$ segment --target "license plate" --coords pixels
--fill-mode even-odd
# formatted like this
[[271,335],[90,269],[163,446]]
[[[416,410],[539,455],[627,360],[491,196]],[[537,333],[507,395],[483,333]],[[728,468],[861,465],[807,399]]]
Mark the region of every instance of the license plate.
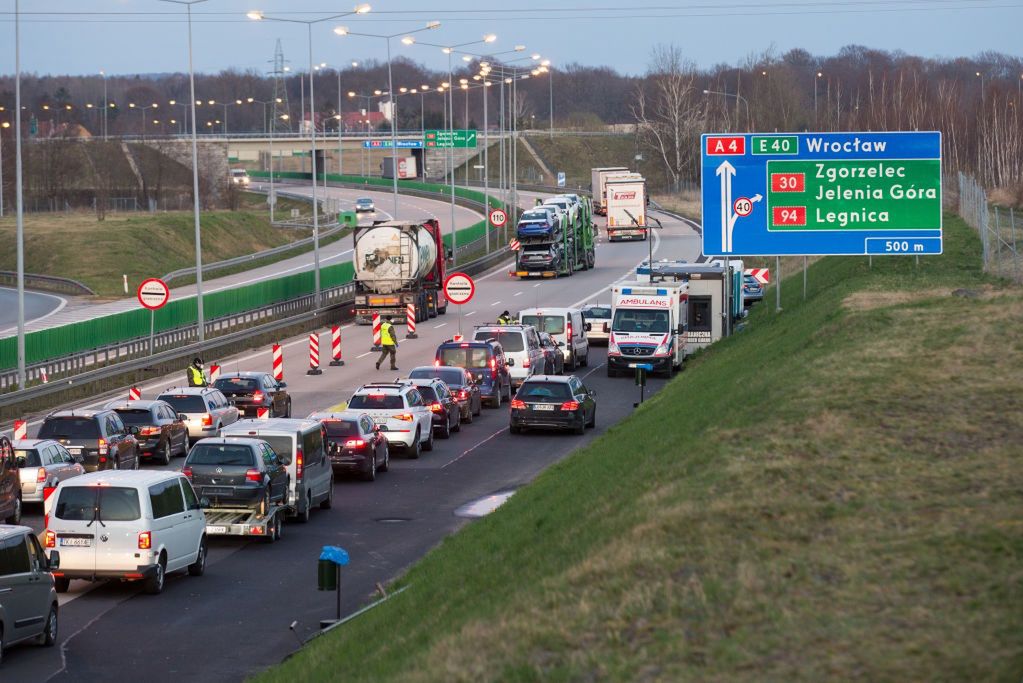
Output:
[[542,411],[554,411],[554,404],[540,404],[535,404],[532,406],[533,410]]
[[207,526],[207,533],[220,534],[227,534],[227,526]]
[[60,546],[81,547],[91,547],[92,538],[60,538]]
[[68,448],[68,451],[73,455],[81,455],[82,453],[82,448]]
[[234,491],[230,488],[220,487],[203,487],[203,493],[207,495],[229,495]]

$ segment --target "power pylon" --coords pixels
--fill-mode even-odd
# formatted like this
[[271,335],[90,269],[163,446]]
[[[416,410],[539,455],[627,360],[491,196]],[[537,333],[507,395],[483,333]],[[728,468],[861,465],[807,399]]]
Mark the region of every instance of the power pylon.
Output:
[[273,95],[273,106],[272,129],[273,134],[292,132],[289,102],[285,78],[287,71],[286,62],[284,58],[281,40],[277,38],[274,57],[272,61],[273,69],[270,73],[274,78]]

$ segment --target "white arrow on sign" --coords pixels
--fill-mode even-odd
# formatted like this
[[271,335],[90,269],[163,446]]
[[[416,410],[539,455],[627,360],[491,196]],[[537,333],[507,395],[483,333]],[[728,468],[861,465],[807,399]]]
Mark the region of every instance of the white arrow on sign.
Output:
[[[721,237],[722,251],[726,253],[733,251],[733,232],[736,221],[741,217],[734,212],[734,206],[732,200],[732,179],[736,174],[736,170],[729,161],[725,160],[717,168],[716,173],[721,179]],[[759,194],[755,194],[750,200],[754,203],[759,202],[764,198]]]

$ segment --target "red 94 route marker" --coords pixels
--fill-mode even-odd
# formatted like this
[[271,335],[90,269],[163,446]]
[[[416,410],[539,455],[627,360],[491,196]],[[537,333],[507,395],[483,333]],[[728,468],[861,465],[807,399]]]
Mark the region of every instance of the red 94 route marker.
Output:
[[445,280],[444,287],[444,292],[447,299],[452,303],[460,305],[469,302],[473,297],[475,290],[475,285],[471,277],[463,273],[454,273]]
[[168,303],[170,297],[169,286],[163,281],[156,278],[151,278],[143,281],[139,286],[137,290],[137,297],[141,305],[150,310],[156,310],[162,307]]

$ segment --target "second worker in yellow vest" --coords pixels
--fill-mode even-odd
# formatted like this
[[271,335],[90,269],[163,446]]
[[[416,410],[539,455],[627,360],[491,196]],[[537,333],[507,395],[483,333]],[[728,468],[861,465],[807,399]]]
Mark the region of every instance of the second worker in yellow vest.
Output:
[[396,365],[396,351],[398,346],[397,337],[393,326],[390,322],[385,320],[381,326],[381,342],[382,352],[380,357],[376,363],[376,369],[379,370],[381,365],[389,356],[390,360],[390,370],[396,370],[400,369]]

